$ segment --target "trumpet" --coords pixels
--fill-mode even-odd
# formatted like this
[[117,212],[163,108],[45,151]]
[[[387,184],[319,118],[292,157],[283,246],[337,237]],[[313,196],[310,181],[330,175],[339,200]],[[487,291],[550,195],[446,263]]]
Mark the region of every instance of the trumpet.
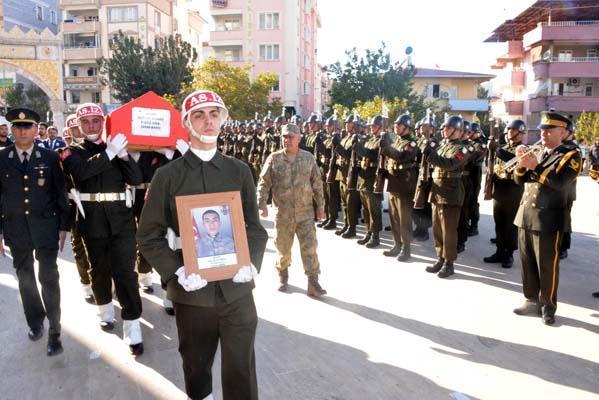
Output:
[[515,157],[502,165],[496,165],[494,169],[495,173],[500,176],[504,176],[508,173],[511,173],[517,168],[520,161],[525,158],[532,154],[538,157],[541,153],[543,149],[542,140],[541,139],[527,149],[524,153],[520,155]]
[[599,182],[599,164],[594,164],[593,166],[592,164],[589,170],[589,176],[594,180],[598,182]]

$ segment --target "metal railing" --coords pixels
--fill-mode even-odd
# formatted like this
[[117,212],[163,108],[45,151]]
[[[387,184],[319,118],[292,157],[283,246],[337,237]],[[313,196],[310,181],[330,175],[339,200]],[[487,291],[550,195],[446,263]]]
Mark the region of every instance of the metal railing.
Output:
[[551,62],[599,62],[599,57],[561,57],[563,58],[557,57],[552,57]]
[[539,25],[540,26],[565,27],[578,26],[599,25],[599,20],[587,20],[585,21],[562,21],[540,22]]

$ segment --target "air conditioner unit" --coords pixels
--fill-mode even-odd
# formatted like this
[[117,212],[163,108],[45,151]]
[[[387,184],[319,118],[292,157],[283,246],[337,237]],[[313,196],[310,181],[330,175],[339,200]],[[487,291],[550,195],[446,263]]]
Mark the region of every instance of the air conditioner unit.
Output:
[[449,92],[445,91],[441,93],[441,98],[447,99],[448,97],[449,99]]
[[571,78],[569,79],[568,80],[568,86],[579,86],[580,84],[580,79],[578,78]]

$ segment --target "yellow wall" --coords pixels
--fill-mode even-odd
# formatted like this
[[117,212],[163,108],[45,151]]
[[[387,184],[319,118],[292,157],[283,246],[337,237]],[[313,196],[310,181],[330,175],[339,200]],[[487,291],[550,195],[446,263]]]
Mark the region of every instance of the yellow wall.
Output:
[[[460,99],[472,99],[477,98],[477,87],[483,80],[467,78],[421,78],[415,77],[413,80],[413,89],[416,94],[424,94],[426,85],[440,84],[440,92],[446,92],[450,93],[450,97]],[[455,97],[451,96],[452,88],[455,88],[456,93]],[[432,98],[427,98],[427,100],[436,100]]]

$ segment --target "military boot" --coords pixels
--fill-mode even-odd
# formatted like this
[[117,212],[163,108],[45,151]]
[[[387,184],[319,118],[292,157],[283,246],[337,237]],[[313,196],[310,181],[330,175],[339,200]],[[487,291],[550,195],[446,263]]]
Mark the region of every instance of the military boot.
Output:
[[451,261],[446,261],[446,262],[438,273],[437,276],[440,278],[446,278],[454,274],[454,269],[453,262]]
[[370,248],[375,248],[379,246],[380,245],[379,232],[373,232],[370,239],[366,244],[365,247]]
[[316,224],[317,226],[317,227],[321,228],[325,226],[329,221],[330,220],[326,219]]
[[371,232],[367,232],[367,233],[363,238],[358,240],[357,243],[361,245],[365,245],[367,243],[371,240],[372,234]]
[[342,235],[349,229],[349,225],[345,224],[344,224],[342,228],[335,231],[335,235],[341,236]]
[[347,230],[340,236],[345,239],[350,239],[355,237],[356,235],[356,227],[354,226],[349,226]]
[[332,230],[336,229],[336,220],[330,219],[327,224],[323,226],[323,229],[326,230]]
[[506,251],[504,255],[504,259],[501,262],[501,267],[504,268],[512,268],[513,264],[513,255],[511,251]]
[[404,245],[401,252],[397,258],[398,261],[402,262],[406,262],[410,260],[411,256],[411,249],[409,244],[404,244]]
[[435,273],[439,272],[442,268],[444,264],[445,260],[445,259],[441,257],[439,258],[438,258],[437,262],[431,266],[427,267],[425,270],[430,273]]
[[318,274],[313,274],[308,276],[308,284],[307,295],[309,296],[318,298],[327,293],[320,285],[318,279]]
[[483,261],[486,263],[501,263],[504,261],[505,257],[505,252],[503,249],[497,248],[496,252],[492,255],[488,257],[484,257]]
[[471,237],[473,236],[477,236],[479,233],[477,224],[471,224],[468,229],[467,236]]
[[286,292],[288,287],[288,271],[286,268],[285,270],[279,271],[280,285],[278,289],[278,290],[282,292]]
[[401,251],[402,247],[402,245],[400,244],[395,244],[393,248],[385,251],[383,253],[384,256],[391,257],[395,257],[399,255]]
[[527,299],[522,306],[519,307],[514,309],[513,312],[518,315],[530,315],[541,316],[541,306],[538,302],[530,300]]

